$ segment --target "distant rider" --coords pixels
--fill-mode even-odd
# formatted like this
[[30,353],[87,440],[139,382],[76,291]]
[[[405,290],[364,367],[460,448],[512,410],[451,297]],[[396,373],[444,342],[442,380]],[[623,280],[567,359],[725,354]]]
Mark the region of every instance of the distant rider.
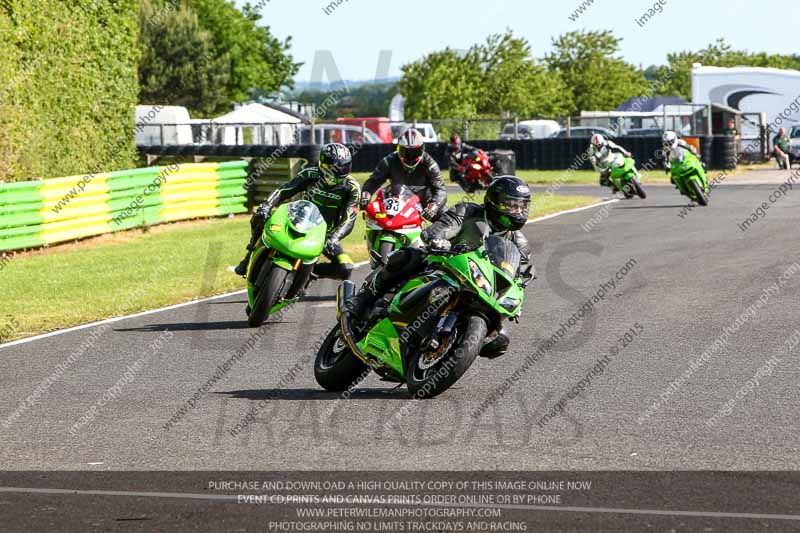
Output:
[[[529,188],[524,181],[514,176],[500,176],[491,183],[485,193],[483,205],[472,203],[460,203],[444,213],[439,220],[423,231],[422,239],[432,250],[449,250],[453,245],[464,244],[472,248],[482,243],[482,233],[477,223],[487,223],[491,234],[503,237],[513,242],[518,248],[522,257],[522,264],[530,264],[530,251],[527,239],[521,231],[528,219],[531,197]],[[350,304],[351,313],[357,317],[373,306],[383,295],[424,270],[427,250],[415,248],[403,248],[391,254],[386,265],[378,268],[369,275],[360,291]],[[494,340],[483,348],[481,355],[485,357],[496,357],[506,353],[509,342],[508,336],[503,329]]]
[[464,157],[469,155],[476,148],[464,142],[456,132],[450,137],[450,142],[445,153],[445,157],[449,159],[449,176],[451,181],[458,182],[462,176],[464,170],[462,167]]
[[413,128],[405,131],[398,140],[397,151],[386,156],[377,166],[370,177],[363,185],[360,204],[362,208],[366,207],[377,190],[388,180],[393,185],[405,185],[420,198],[421,202],[424,207],[423,216],[429,220],[435,220],[440,212],[445,208],[447,199],[445,183],[437,163],[425,150],[424,141],[420,132]]
[[327,225],[326,241],[323,253],[331,262],[327,263],[317,263],[313,272],[320,277],[344,279],[350,279],[354,265],[352,259],[345,253],[341,240],[351,233],[357,215],[360,191],[358,183],[351,177],[352,154],[346,145],[335,143],[322,146],[318,165],[305,168],[293,179],[276,190],[257,209],[251,220],[251,240],[247,247],[247,254],[234,271],[239,275],[246,275],[251,253],[263,232],[265,223],[272,209],[286,202],[299,193],[303,193],[303,199],[310,201],[318,207]]
[[596,134],[591,137],[589,152],[589,158],[595,170],[600,173],[599,185],[609,187],[615,192],[618,192],[610,179],[611,168],[608,164],[609,156],[615,154],[619,154],[627,158],[631,157],[631,153],[615,143],[607,139],[602,134]]
[[[699,155],[694,146],[679,138],[678,134],[673,131],[665,131],[662,137],[662,143],[664,150],[664,159],[665,169],[668,174],[671,174],[671,162],[677,162],[679,163],[684,161],[686,151],[690,152],[699,159]],[[674,180],[670,176],[670,181],[675,184]]]

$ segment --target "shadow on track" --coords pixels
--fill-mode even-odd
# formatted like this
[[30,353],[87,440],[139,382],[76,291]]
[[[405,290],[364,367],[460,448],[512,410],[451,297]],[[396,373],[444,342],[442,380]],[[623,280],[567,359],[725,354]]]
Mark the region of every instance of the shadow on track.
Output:
[[[335,401],[343,398],[343,393],[331,392],[320,389],[301,388],[299,389],[259,389],[215,392],[214,394],[225,395],[233,399],[242,399],[255,401],[266,400],[285,401],[317,401],[322,400]],[[374,399],[385,400],[408,400],[412,398],[404,386],[397,388],[357,388],[349,391],[349,400],[370,400]]]
[[686,207],[686,203],[682,204],[672,205],[639,205],[621,206],[617,206],[613,209],[652,209],[667,208],[674,209]]
[[[117,328],[113,331],[120,332],[152,332],[175,331],[199,331],[222,330],[251,329],[246,321],[228,321],[226,322],[218,321],[216,322],[191,322],[179,323],[151,324],[139,327],[131,328]],[[272,323],[277,324],[283,322],[268,322],[264,323]]]

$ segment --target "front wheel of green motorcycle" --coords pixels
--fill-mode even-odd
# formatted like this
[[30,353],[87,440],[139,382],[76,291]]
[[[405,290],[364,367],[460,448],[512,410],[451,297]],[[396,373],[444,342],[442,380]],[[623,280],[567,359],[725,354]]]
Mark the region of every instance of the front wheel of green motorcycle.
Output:
[[271,309],[279,299],[286,283],[289,272],[279,267],[274,266],[268,271],[259,273],[256,284],[259,288],[255,297],[254,304],[248,315],[248,322],[251,327],[260,327],[268,315]]
[[429,352],[415,352],[410,355],[405,372],[408,388],[414,399],[423,399],[435,397],[449,388],[464,375],[476,358],[487,335],[488,329],[486,321],[479,316],[469,315],[458,322],[451,335],[442,341],[437,349]]
[[645,199],[646,198],[646,194],[640,182],[634,177],[631,181],[631,185],[632,185],[636,193],[641,199]]
[[696,199],[697,203],[702,206],[708,206],[708,199],[703,190],[702,186],[697,179],[692,179],[689,184],[693,191]]
[[317,383],[327,391],[336,392],[342,392],[354,386],[368,375],[369,371],[368,366],[355,356],[342,337],[341,330],[338,324],[328,335],[320,347],[316,356],[314,366],[314,372]]

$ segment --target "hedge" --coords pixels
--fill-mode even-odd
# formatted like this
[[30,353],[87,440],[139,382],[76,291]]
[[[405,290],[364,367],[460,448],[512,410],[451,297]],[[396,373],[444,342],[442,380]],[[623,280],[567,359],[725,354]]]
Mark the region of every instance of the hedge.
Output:
[[0,180],[14,181],[82,173],[89,169],[98,172],[129,167],[135,163],[134,128],[134,112],[137,101],[138,23],[138,2],[134,0],[0,0]]

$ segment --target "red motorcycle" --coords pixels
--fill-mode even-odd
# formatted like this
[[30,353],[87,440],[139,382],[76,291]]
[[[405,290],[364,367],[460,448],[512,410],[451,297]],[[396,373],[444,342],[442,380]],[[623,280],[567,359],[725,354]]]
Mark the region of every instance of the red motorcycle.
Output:
[[474,149],[462,158],[461,163],[455,169],[458,182],[465,192],[470,193],[480,189],[486,189],[494,177],[493,169],[489,157],[486,152],[480,149]]
[[[368,251],[377,253],[384,264],[389,254],[398,249],[408,246],[421,246],[420,236],[423,224],[423,220],[421,215],[422,207],[419,197],[415,194],[405,185],[393,185],[379,190],[375,199],[365,207],[364,214],[366,225],[366,238]],[[370,253],[371,267],[375,268],[377,264]]]

